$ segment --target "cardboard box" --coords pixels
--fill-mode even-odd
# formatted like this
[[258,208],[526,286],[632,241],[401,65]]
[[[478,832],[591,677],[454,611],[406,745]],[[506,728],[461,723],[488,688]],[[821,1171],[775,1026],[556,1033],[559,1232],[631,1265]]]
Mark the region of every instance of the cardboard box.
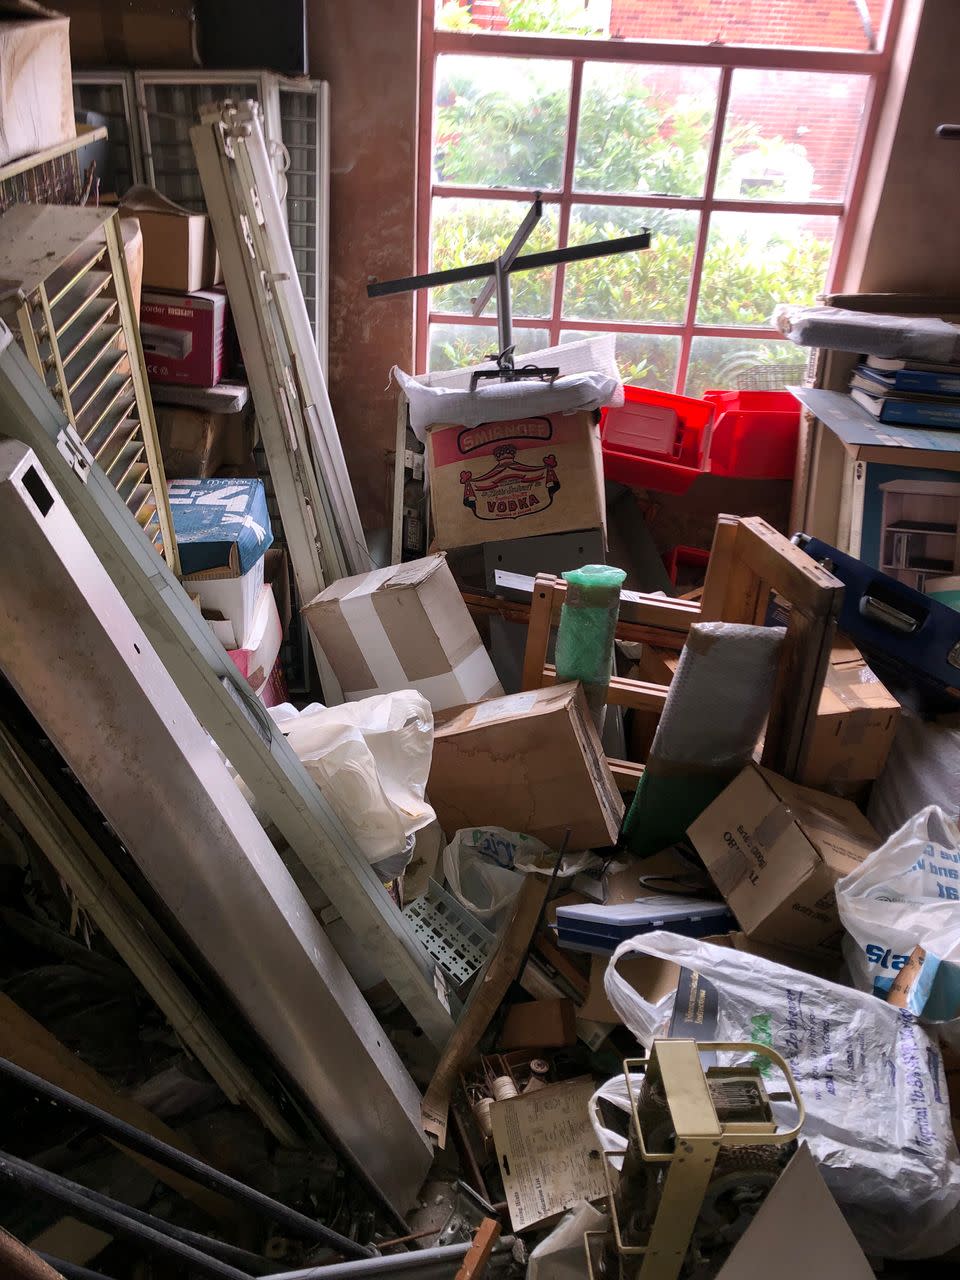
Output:
[[377,693],[412,688],[421,691],[436,711],[504,692],[443,554],[434,556],[336,581],[302,609],[308,623],[319,641],[349,701]]
[[85,68],[198,69],[201,65],[198,49],[197,12],[196,0],[163,0],[162,4],[134,4],[129,0],[63,0],[61,8],[71,16],[70,41],[75,65]]
[[253,632],[258,605],[265,585],[265,556],[260,556],[246,573],[239,576],[210,578],[203,575],[183,575],[184,588],[197,597],[203,615],[211,624],[219,640],[228,651],[246,647]]
[[448,837],[460,828],[498,826],[538,838],[553,849],[558,849],[568,829],[570,852],[615,844],[623,812],[623,803],[609,769],[580,684],[569,683],[512,695],[449,711],[435,717],[434,753],[426,792]]
[[820,699],[810,750],[798,781],[808,786],[832,790],[840,790],[877,779],[881,773],[893,742],[899,720],[900,704],[873,673],[856,647],[843,638],[834,645],[823,691]]
[[283,636],[282,625],[273,591],[265,583],[261,588],[257,601],[253,623],[241,647],[228,649],[228,655],[255,693],[259,693],[270,677],[278,658]]
[[498,1041],[498,1049],[505,1051],[528,1049],[536,1050],[569,1046],[576,1042],[576,1010],[572,1000],[561,997],[534,1000],[521,1004],[515,1004],[508,1009]]
[[599,429],[593,412],[578,412],[490,422],[468,428],[450,423],[431,426],[427,434],[432,515],[438,547],[451,548],[574,530],[607,529]]
[[192,212],[164,196],[154,188],[140,185],[131,188],[123,198],[121,209],[122,215],[135,217],[139,220],[144,242],[143,285],[148,288],[190,293],[211,288],[222,279],[219,260],[208,216],[204,213]]
[[141,336],[148,376],[152,383],[177,383],[204,388],[217,384],[223,372],[224,333],[227,311],[226,294],[216,291],[203,291],[187,294],[156,293],[147,291],[143,295],[140,312]]
[[72,89],[69,18],[28,0],[3,0],[0,4],[0,164],[5,164],[76,137]]
[[882,843],[874,828],[851,802],[797,785],[755,765],[748,765],[690,827],[687,834],[748,937],[776,945],[818,952],[838,952],[843,931],[837,913],[834,886]]
[[226,465],[243,465],[248,461],[253,449],[254,429],[252,416],[247,412],[236,414],[220,414],[179,406],[155,404],[155,415],[164,468],[168,479],[193,478],[208,478],[215,475]]
[[272,544],[273,539],[263,482],[259,480],[205,478],[172,481],[169,486],[169,497],[183,574],[195,582],[199,578],[237,578],[248,572]]
[[142,294],[144,253],[142,232],[138,220],[134,218],[122,217],[119,221],[127,270],[129,278],[135,314],[139,316]]

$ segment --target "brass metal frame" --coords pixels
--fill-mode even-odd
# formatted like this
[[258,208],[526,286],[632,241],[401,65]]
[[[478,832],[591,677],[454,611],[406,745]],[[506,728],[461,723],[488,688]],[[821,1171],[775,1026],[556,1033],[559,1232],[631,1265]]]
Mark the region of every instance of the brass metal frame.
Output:
[[[618,1252],[622,1257],[643,1257],[637,1280],[675,1280],[679,1272],[722,1146],[779,1145],[790,1143],[797,1137],[805,1120],[805,1109],[790,1068],[782,1056],[768,1046],[752,1042],[700,1042],[682,1039],[655,1041],[648,1057],[625,1060],[623,1066],[631,1113],[630,1124],[645,1162],[669,1165],[657,1214],[648,1242],[641,1246],[625,1244],[617,1211],[610,1157],[622,1155],[620,1151],[603,1150],[611,1223]],[[772,1063],[784,1077],[799,1118],[793,1126],[781,1129],[772,1123],[720,1123],[712,1100],[700,1054],[717,1052],[751,1053]],[[673,1152],[648,1151],[644,1141],[631,1074],[656,1072],[663,1084],[677,1142]],[[586,1232],[585,1251],[590,1280],[596,1280],[590,1243],[603,1237],[605,1232]],[[596,1100],[590,1105],[596,1123]]]

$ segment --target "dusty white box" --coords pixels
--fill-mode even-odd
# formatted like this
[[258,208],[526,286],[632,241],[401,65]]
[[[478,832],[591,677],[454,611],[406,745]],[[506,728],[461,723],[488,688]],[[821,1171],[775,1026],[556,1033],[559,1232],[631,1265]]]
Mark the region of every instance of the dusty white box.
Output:
[[303,608],[306,619],[320,643],[348,700],[357,700],[374,694],[412,688],[422,693],[436,710],[466,704],[504,693],[489,656],[443,555],[433,556],[336,581]]

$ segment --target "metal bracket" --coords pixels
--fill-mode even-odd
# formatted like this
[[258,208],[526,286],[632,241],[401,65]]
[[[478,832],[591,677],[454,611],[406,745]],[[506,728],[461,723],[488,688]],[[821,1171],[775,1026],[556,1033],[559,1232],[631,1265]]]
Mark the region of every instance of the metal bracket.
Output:
[[74,427],[68,423],[58,434],[56,443],[58,451],[66,460],[71,468],[84,484],[86,484],[94,459]]

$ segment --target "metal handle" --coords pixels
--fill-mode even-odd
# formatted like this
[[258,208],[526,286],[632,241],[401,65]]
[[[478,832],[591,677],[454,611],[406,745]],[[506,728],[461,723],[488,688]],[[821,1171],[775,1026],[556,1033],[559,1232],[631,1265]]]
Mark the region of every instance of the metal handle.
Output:
[[920,629],[921,622],[909,614],[872,596],[863,596],[859,605],[859,613],[865,618],[889,629],[906,634],[912,634]]

